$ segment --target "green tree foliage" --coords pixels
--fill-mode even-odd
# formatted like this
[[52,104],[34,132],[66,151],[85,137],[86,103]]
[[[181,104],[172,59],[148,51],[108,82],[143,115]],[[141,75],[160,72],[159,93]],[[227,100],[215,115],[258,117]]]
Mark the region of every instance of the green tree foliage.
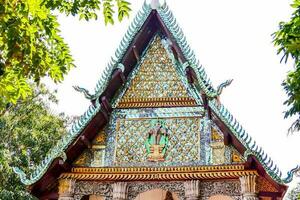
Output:
[[298,184],[296,186],[291,188],[289,192],[285,195],[285,199],[288,200],[300,200],[300,183],[296,183]]
[[284,117],[287,118],[293,116],[297,117],[296,121],[292,124],[289,130],[290,132],[296,131],[300,131],[300,0],[294,0],[294,3],[291,5],[295,10],[289,22],[280,22],[279,26],[279,30],[273,34],[274,38],[274,44],[278,49],[277,53],[283,55],[281,61],[287,62],[290,57],[294,62],[294,68],[288,73],[286,78],[282,84],[289,98],[283,103],[288,107],[285,113]]
[[117,7],[118,19],[121,22],[125,16],[129,17],[130,5],[126,0],[25,0],[0,0],[0,111],[5,109],[8,103],[15,103],[20,99],[25,99],[33,92],[30,86],[30,82],[39,83],[40,79],[45,76],[49,77],[55,82],[61,82],[66,74],[74,65],[72,57],[68,46],[60,35],[59,25],[56,15],[53,14],[54,10],[68,15],[79,16],[80,19],[90,20],[91,19],[97,19],[101,9],[103,8],[104,24],[114,24],[114,11]]
[[66,131],[65,128],[69,121],[67,118],[62,115],[58,116],[52,114],[49,109],[49,104],[57,102],[55,95],[50,93],[45,87],[41,86],[32,90],[34,94],[25,100],[19,101],[8,109],[4,114],[0,116],[0,200],[13,200],[34,199],[26,190],[25,186],[20,181],[16,174],[12,170],[11,166],[16,166],[20,167],[28,173],[32,170],[32,166],[39,164],[49,150]]

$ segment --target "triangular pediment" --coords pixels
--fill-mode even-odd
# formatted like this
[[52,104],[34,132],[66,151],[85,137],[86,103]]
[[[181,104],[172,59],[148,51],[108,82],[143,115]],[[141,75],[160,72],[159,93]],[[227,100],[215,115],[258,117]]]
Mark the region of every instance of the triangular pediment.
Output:
[[139,62],[129,78],[128,82],[120,95],[119,100],[116,104],[116,108],[127,108],[150,107],[197,106],[196,102],[188,90],[188,86],[186,76],[180,71],[178,65],[181,65],[175,58],[170,48],[170,41],[158,35],[155,35],[144,52],[141,61]]

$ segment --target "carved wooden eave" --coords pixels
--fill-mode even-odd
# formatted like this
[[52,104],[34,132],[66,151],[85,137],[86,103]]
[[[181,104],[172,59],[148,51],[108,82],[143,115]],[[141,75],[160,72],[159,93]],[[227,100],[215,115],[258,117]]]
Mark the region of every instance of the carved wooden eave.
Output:
[[64,173],[60,175],[60,178],[71,178],[76,180],[95,181],[167,181],[190,180],[203,180],[226,179],[238,179],[239,177],[251,175],[259,175],[255,170],[245,170],[244,165],[227,165],[223,166],[210,166],[188,167],[164,167],[156,168],[158,167],[119,168],[72,168],[71,173]]
[[[255,169],[260,176],[264,177],[279,191],[278,196],[279,197],[283,197],[285,194],[288,188],[283,182],[280,184],[271,177],[270,172],[266,172],[266,167],[263,167],[263,161],[258,159],[255,155],[248,155],[247,160],[244,164],[246,170],[251,170]],[[245,144],[242,144],[241,140],[237,138],[236,133],[235,135],[231,129],[224,123],[224,120],[220,119],[220,117],[213,111],[212,110],[210,106],[208,106],[208,108],[211,112],[211,118],[214,123],[218,125],[218,126],[224,134],[224,143],[228,145],[229,144],[233,145],[238,151],[241,155],[245,155],[246,154],[248,149],[246,148]]]

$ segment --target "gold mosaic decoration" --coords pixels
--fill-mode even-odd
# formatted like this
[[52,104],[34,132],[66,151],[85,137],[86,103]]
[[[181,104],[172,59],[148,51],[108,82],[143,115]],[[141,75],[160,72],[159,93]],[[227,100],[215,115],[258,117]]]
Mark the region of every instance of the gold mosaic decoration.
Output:
[[226,163],[225,162],[225,146],[223,141],[219,142],[215,142],[211,143],[212,153],[212,162],[214,165],[218,165]]
[[75,166],[87,166],[100,167],[104,165],[104,160],[106,144],[106,134],[104,130],[101,130],[96,136],[94,140],[92,142],[91,148],[87,149],[85,149],[81,155],[77,158],[73,164]]
[[102,146],[102,150],[101,148],[96,150],[94,148],[93,153],[93,157],[91,161],[91,165],[89,166],[94,167],[100,167],[104,166],[104,162],[105,150],[105,146]]
[[225,152],[224,137],[222,133],[214,127],[212,127],[211,130],[211,143],[210,145],[212,149],[212,164],[217,165],[224,164],[226,159],[225,156]]
[[176,71],[175,67],[170,59],[166,50],[162,44],[160,37],[156,36],[153,43],[150,46],[145,55],[145,57],[141,64],[140,68],[136,75],[133,79],[129,87],[120,101],[117,106],[118,108],[141,107],[154,107],[177,106],[195,106],[196,104],[195,100],[191,98],[188,94],[186,89],[181,81],[179,76]]
[[211,137],[212,141],[223,141],[224,139],[223,134],[218,132],[215,128],[212,128],[211,133]]
[[78,180],[101,181],[139,181],[160,180],[164,181],[185,180],[193,180],[198,179],[202,180],[215,179],[237,179],[240,177],[252,175],[258,175],[257,170],[245,170],[243,165],[225,165],[221,166],[210,166],[188,167],[158,167],[154,168],[148,167],[117,168],[72,168],[72,171],[69,173],[62,173],[60,178],[69,178]]
[[[169,139],[168,146],[166,153],[164,162],[188,162],[200,160],[200,118],[185,117],[187,118],[165,118],[165,126],[167,130]],[[123,164],[134,163],[143,163],[148,162],[147,158],[147,154],[145,144],[146,140],[148,136],[148,133],[151,128],[151,119],[120,119],[118,123],[118,129],[116,137],[115,150],[115,164],[119,166]]]
[[242,156],[236,149],[232,149],[232,163],[238,163],[245,162],[245,160]]
[[104,130],[101,130],[97,135],[94,140],[93,143],[93,144],[100,145],[104,145],[106,141],[106,134]]
[[75,166],[88,166],[90,161],[92,157],[91,153],[89,149],[85,149],[87,150],[84,150],[82,154],[77,158],[73,164]]

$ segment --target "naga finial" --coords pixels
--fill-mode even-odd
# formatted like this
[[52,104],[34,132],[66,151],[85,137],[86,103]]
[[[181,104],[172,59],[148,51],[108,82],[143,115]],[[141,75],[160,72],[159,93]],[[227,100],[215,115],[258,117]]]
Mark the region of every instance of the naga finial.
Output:
[[96,98],[95,95],[90,94],[88,90],[84,88],[77,86],[73,86],[74,89],[79,92],[84,94],[85,98],[86,98],[90,100],[94,100]]
[[26,184],[30,181],[29,180],[23,170],[22,170],[18,167],[12,167],[13,170],[15,174],[17,174],[20,178],[22,183]]
[[283,182],[287,184],[288,183],[290,183],[293,179],[294,174],[297,178],[298,177],[300,176],[300,166],[298,165],[292,169],[291,170],[287,172],[287,177],[283,179]]
[[230,80],[227,80],[220,84],[217,88],[217,96],[220,96],[222,93],[223,89],[227,87],[232,83],[233,79],[228,79]]

